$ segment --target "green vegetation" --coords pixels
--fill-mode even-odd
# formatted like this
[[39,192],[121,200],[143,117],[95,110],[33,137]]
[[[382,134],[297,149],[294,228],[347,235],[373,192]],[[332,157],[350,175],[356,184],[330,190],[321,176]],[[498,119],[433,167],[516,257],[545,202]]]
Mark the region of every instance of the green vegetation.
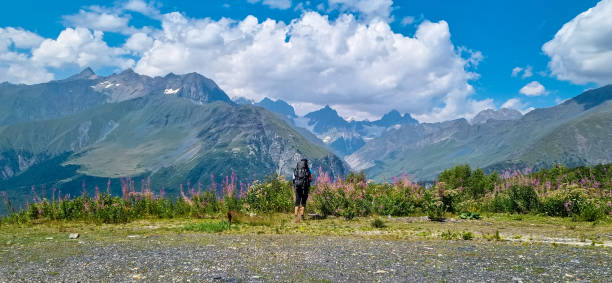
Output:
[[371,226],[379,229],[387,227],[386,226],[386,225],[382,219],[378,218],[377,218],[373,220],[372,219]]
[[[607,171],[612,169],[612,165],[602,165],[570,169],[560,166],[535,173],[517,171],[486,175],[479,169],[472,171],[469,166],[463,165],[444,171],[436,184],[429,188],[411,182],[407,175],[392,179],[392,183],[367,183],[365,175],[353,173],[346,178],[334,181],[324,172],[320,171],[311,193],[308,209],[322,217],[335,216],[351,219],[357,217],[426,215],[432,220],[443,221],[446,217],[457,215],[463,219],[480,219],[480,214],[497,213],[508,213],[513,215],[510,219],[521,221],[528,214],[567,217],[575,221],[607,222],[612,212],[612,181]],[[153,193],[149,181],[143,183],[142,191],[136,191],[132,179],[122,180],[122,196],[113,196],[109,193],[100,193],[97,187],[94,196],[89,196],[85,189],[82,195],[72,199],[54,194],[51,199],[40,197],[32,190],[33,201],[24,210],[14,211],[1,221],[7,223],[27,223],[33,221],[77,220],[98,223],[127,223],[138,219],[155,218],[162,219],[219,217],[229,211],[243,215],[279,213],[291,213],[293,209],[294,192],[290,182],[279,176],[271,176],[263,182],[256,182],[247,187],[238,186],[236,176],[226,179],[217,189],[216,184],[207,189],[188,187],[184,193],[182,185],[178,198],[165,197],[163,190],[157,195]],[[5,194],[7,209],[13,210]]]
[[225,221],[218,221],[216,222],[206,222],[189,224],[184,226],[183,229],[186,231],[190,231],[203,232],[212,233],[221,232],[230,229],[229,222]]

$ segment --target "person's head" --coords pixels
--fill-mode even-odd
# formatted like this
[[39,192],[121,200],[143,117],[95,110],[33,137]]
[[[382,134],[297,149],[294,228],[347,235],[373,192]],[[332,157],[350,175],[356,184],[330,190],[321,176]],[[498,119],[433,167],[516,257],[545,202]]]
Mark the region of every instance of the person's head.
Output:
[[304,166],[308,168],[309,167],[308,160],[309,159],[303,158],[299,161],[301,162],[298,162],[298,166],[300,163],[304,164]]

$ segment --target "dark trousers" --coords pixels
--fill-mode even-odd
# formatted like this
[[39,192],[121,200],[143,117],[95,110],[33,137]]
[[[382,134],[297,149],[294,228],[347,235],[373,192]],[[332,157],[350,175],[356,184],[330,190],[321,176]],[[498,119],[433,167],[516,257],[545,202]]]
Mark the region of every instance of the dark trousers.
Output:
[[309,186],[295,186],[295,190],[296,196],[295,205],[296,207],[301,205],[303,207],[307,206],[306,205],[307,200],[309,191]]

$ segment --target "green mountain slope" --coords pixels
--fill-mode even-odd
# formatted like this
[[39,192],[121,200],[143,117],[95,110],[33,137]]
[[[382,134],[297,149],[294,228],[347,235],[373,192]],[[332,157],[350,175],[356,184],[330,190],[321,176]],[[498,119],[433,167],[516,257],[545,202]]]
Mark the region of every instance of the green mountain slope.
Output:
[[[0,117],[5,123],[0,125],[0,190],[18,194],[28,193],[31,185],[61,188],[64,192],[79,193],[82,181],[91,189],[94,184],[104,188],[107,180],[111,179],[114,192],[119,190],[119,177],[151,178],[157,189],[164,185],[169,193],[176,192],[180,184],[211,184],[211,174],[215,176],[216,183],[233,172],[245,183],[255,179],[261,179],[273,173],[289,176],[297,161],[304,157],[310,159],[315,168],[321,167],[335,176],[344,175],[347,171],[345,163],[327,150],[309,141],[290,126],[268,110],[250,105],[240,106],[227,102],[225,94],[214,90],[217,85],[206,85],[201,76],[191,74],[183,76],[169,75],[163,78],[151,78],[124,72],[115,76],[100,78],[96,76],[75,77],[55,84],[84,85],[83,91],[90,95],[103,98],[91,103],[41,116],[17,115]],[[111,86],[102,92],[95,91],[96,86],[119,78],[121,89],[111,93]],[[35,96],[35,90],[48,88],[45,84],[33,86],[12,86],[16,88],[29,88],[28,95]],[[126,90],[144,89],[155,90],[136,95],[133,99]],[[13,99],[13,90],[0,94],[6,102]],[[163,89],[170,89],[172,93],[159,93]],[[28,109],[41,109],[36,105],[29,105]],[[203,86],[200,90],[188,85]],[[63,104],[53,109],[64,109]],[[108,97],[121,98],[112,101]]]
[[612,85],[589,91],[554,107],[533,110],[518,120],[490,120],[485,123],[471,125],[463,119],[432,124],[404,125],[398,129],[388,131],[380,137],[370,142],[358,151],[344,159],[355,169],[366,169],[368,174],[378,180],[404,173],[408,173],[420,180],[433,180],[441,170],[460,164],[468,164],[490,170],[500,170],[516,166],[542,168],[561,163],[571,166],[598,164],[612,161],[612,156],[609,149],[612,145],[612,125],[609,121],[612,113]]

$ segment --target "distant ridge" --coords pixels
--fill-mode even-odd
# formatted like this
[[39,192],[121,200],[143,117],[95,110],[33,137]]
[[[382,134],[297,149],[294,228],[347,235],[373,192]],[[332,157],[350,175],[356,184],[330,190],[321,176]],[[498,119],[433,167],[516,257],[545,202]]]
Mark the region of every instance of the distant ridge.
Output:
[[234,172],[244,184],[274,174],[290,177],[296,161],[307,157],[315,168],[320,167],[334,176],[344,176],[348,170],[345,163],[319,143],[311,141],[276,115],[261,107],[235,104],[215,82],[197,73],[179,75],[171,73],[161,77],[151,77],[138,74],[130,69],[108,76],[98,76],[89,67],[67,79],[32,85],[0,84],[0,139],[0,188],[16,194],[29,190],[30,186],[44,184],[49,187],[56,187],[66,193],[80,194],[83,181],[103,188],[109,178],[118,186],[120,177],[151,178],[156,185],[166,187],[168,193],[177,193],[180,184],[211,184]]

